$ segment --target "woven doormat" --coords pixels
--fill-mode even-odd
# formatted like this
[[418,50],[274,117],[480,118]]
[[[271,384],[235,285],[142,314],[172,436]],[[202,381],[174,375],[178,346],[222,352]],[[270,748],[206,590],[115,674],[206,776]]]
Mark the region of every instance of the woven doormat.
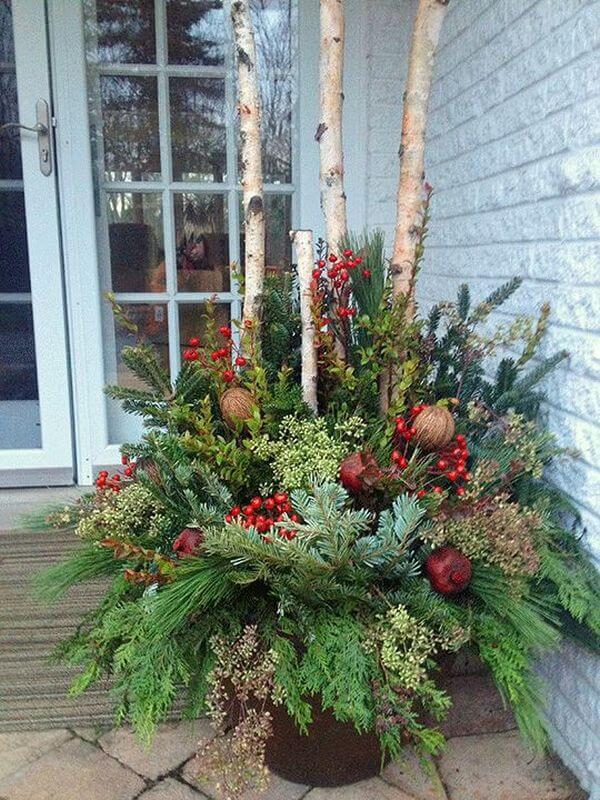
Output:
[[93,689],[76,698],[68,698],[67,693],[76,671],[48,663],[48,658],[55,645],[74,631],[83,614],[95,607],[104,587],[101,582],[73,588],[65,600],[53,605],[38,602],[32,595],[31,580],[41,570],[60,560],[78,545],[71,532],[55,531],[0,531],[0,732],[72,726],[97,726],[109,724],[112,717],[110,700],[106,686]]

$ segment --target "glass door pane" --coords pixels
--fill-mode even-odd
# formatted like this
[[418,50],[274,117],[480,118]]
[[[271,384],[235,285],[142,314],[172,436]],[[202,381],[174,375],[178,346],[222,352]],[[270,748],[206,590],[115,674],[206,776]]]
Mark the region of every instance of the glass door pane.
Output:
[[[112,292],[129,319],[128,332],[115,324],[109,304],[103,303],[102,322],[105,382],[131,386],[132,375],[124,368],[120,354],[124,346],[138,340],[155,343],[164,364],[175,376],[189,338],[201,334],[206,301],[214,296],[219,320],[240,317],[241,301],[230,267],[241,262],[243,247],[235,69],[230,20],[231,0],[138,0],[132,1],[84,0],[83,14],[91,147],[93,161],[99,278],[103,293]],[[284,268],[290,262],[289,243],[293,196],[292,139],[293,99],[296,84],[292,21],[296,0],[252,0],[263,101],[263,158],[269,220],[266,245],[269,267]],[[104,401],[108,447],[133,438],[140,432],[139,420],[125,415],[111,399]]]
[[[40,411],[37,378],[29,261],[20,139],[18,130],[10,129],[0,133],[0,449],[28,449],[41,447]],[[18,121],[18,103],[11,3],[5,0],[0,5],[0,125]]]

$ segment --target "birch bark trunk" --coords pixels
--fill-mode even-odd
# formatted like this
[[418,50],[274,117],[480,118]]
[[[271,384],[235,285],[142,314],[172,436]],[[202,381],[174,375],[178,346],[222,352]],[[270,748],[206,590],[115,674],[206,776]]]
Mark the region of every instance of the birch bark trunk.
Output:
[[391,268],[394,297],[408,296],[407,315],[412,317],[414,313],[413,290],[416,250],[418,244],[423,204],[424,161],[426,125],[435,54],[444,19],[448,8],[448,0],[419,0],[413,31],[404,103],[400,152],[400,173],[397,196],[397,214],[394,247]]
[[[448,9],[448,0],[419,0],[412,36],[407,79],[405,88],[400,151],[400,171],[397,195],[397,212],[394,247],[390,269],[392,277],[392,298],[406,297],[406,315],[409,320],[415,315],[414,286],[417,247],[419,242],[424,200],[424,167],[426,126],[435,54],[444,20]],[[394,391],[395,370],[393,366],[381,373],[379,388],[379,406],[382,416],[387,413]]]
[[[324,215],[327,241],[331,252],[339,253],[343,241],[347,233],[346,195],[344,189],[343,142],[342,126],[344,53],[345,35],[344,0],[320,0],[320,50],[319,73],[320,95],[320,120],[315,137],[319,144],[320,158],[320,183],[321,207]],[[343,344],[336,339],[335,346],[338,357],[343,361],[345,357]]]
[[301,382],[303,399],[316,413],[318,409],[317,396],[318,363],[316,344],[316,334],[312,310],[312,294],[311,290],[312,274],[314,268],[313,237],[311,230],[290,231],[290,238],[296,250],[300,297],[301,327]]
[[261,138],[261,107],[256,62],[256,52],[250,5],[250,0],[233,0],[231,7],[231,16],[236,54],[238,85],[238,104],[240,123],[241,157],[241,182],[243,194],[245,245],[245,293],[243,311],[243,321],[246,326],[259,326],[260,320],[265,268],[265,227]]

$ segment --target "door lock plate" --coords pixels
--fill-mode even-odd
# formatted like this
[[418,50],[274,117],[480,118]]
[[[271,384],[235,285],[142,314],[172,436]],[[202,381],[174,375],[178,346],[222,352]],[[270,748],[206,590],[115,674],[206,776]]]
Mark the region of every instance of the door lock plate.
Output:
[[38,142],[39,162],[40,170],[43,175],[48,176],[52,173],[53,158],[52,145],[52,121],[50,117],[50,112],[48,104],[46,100],[40,98],[36,104],[36,117]]

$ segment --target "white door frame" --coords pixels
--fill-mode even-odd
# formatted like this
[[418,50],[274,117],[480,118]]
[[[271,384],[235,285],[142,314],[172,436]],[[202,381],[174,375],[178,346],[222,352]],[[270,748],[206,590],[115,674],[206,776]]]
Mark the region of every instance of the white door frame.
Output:
[[[22,130],[20,134],[27,233],[41,432],[41,448],[0,450],[0,485],[17,486],[46,484],[65,485],[73,482],[73,461],[68,359],[61,265],[58,203],[55,170],[47,177],[40,172],[37,133]],[[44,0],[16,0],[12,5],[18,100],[19,121],[26,125],[34,125],[38,98],[51,101],[45,6]]]

